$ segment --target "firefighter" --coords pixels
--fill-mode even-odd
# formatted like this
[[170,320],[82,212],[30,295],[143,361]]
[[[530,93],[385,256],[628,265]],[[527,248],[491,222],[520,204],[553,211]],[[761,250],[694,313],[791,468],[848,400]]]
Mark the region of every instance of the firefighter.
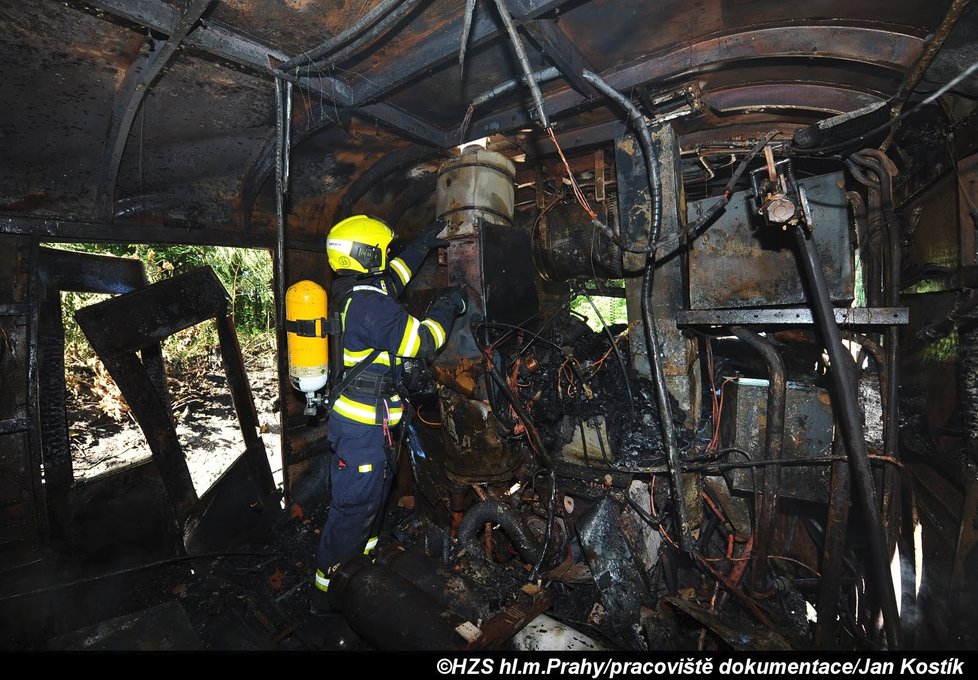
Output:
[[400,421],[405,407],[396,389],[401,357],[426,358],[444,345],[455,319],[466,311],[464,291],[456,289],[434,301],[424,320],[409,315],[396,300],[431,249],[448,243],[436,237],[445,225],[437,220],[398,256],[388,262],[388,247],[394,235],[385,223],[361,214],[340,221],[329,232],[327,244],[328,263],[337,275],[331,288],[330,303],[341,312],[342,328],[341,346],[344,375],[332,389],[342,388],[331,407],[328,422],[328,438],[334,452],[330,465],[332,496],[328,517],[320,537],[312,607],[316,613],[329,612],[327,596],[330,574],[338,565],[359,554],[370,555],[377,543],[376,530],[372,528],[385,498],[393,472],[388,456],[394,445],[390,429]]

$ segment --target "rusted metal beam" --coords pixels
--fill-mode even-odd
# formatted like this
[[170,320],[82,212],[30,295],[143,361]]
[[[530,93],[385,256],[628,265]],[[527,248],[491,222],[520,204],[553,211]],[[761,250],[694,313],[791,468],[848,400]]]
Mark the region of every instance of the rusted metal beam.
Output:
[[[676,322],[678,326],[727,326],[740,325],[763,326],[805,326],[814,324],[811,310],[803,308],[746,308],[742,309],[690,310],[679,311]],[[898,308],[834,308],[836,324],[846,326],[906,325],[909,321],[909,310],[903,306]]]
[[102,170],[98,202],[100,215],[108,217],[112,216],[115,190],[119,167],[133,121],[147,91],[176,52],[182,42],[215,0],[191,0],[189,7],[180,17],[162,48],[139,56],[129,68],[126,76],[116,96],[109,132],[102,159]]
[[[868,64],[902,73],[920,53],[923,43],[920,37],[876,28],[826,25],[798,26],[794,25],[747,30],[730,35],[717,36],[665,52],[661,52],[601,74],[603,79],[620,91],[627,91],[634,86],[661,81],[699,72],[713,65],[747,59],[797,57],[840,60]],[[472,137],[504,132],[530,124],[529,114],[524,107],[517,105],[474,121],[471,130]],[[587,104],[584,96],[570,87],[545,95],[545,109],[554,118]],[[821,49],[813,50],[813,45],[820,45]]]
[[[593,71],[592,67],[570,39],[563,32],[556,21],[552,19],[540,19],[525,23],[524,28],[534,41],[539,45],[545,56],[553,62],[567,80],[576,90],[589,99],[597,95],[596,90],[582,76],[584,70]],[[525,0],[510,0],[509,4],[512,10],[526,15],[529,3]]]
[[971,0],[953,0],[946,14],[939,25],[929,37],[920,55],[897,90],[891,101],[891,115],[898,115],[904,104],[919,84],[957,22],[969,4]]
[[[456,59],[460,48],[463,29],[463,19],[460,15],[457,21],[428,37],[423,44],[402,59],[393,60],[389,67],[371,74],[369,80],[355,89],[354,102],[358,104],[377,100],[398,87],[411,82]],[[476,12],[467,45],[470,52],[476,48],[504,35],[505,30],[494,11]],[[512,4],[511,14],[515,24],[520,25],[569,4],[570,0],[523,0]]]
[[47,240],[124,242],[131,243],[166,243],[233,246],[242,247],[271,247],[274,243],[274,235],[225,230],[117,224],[98,221],[65,220],[15,215],[0,215],[0,233],[35,235]]

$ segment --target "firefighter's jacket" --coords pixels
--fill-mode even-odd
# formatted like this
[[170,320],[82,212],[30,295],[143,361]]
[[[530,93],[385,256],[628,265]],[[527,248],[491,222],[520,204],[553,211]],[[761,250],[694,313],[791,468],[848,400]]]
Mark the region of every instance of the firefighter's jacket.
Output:
[[433,304],[426,318],[419,319],[411,315],[396,301],[427,254],[412,244],[390,262],[387,270],[378,276],[366,278],[351,276],[338,277],[331,288],[331,298],[344,305],[342,313],[342,338],[344,367],[347,372],[366,358],[376,349],[380,352],[355,380],[338,397],[333,404],[330,417],[362,424],[393,425],[399,422],[403,413],[402,401],[396,390],[402,358],[427,357],[444,344],[454,320],[453,310],[446,305]]

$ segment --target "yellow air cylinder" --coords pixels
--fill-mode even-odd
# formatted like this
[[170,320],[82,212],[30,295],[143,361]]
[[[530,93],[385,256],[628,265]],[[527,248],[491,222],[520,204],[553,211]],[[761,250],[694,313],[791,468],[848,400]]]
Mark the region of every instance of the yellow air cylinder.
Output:
[[291,384],[311,399],[316,391],[327,385],[328,373],[328,343],[323,330],[328,311],[327,294],[323,287],[310,280],[302,280],[289,287],[286,296],[286,307],[289,373]]

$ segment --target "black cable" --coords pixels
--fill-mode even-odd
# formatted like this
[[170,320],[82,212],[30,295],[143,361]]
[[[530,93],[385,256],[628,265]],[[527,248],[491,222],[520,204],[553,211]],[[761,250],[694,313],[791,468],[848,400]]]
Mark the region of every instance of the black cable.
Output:
[[614,472],[621,472],[621,470],[614,465],[607,456],[606,448],[599,428],[598,428],[596,422],[595,429],[603,462],[607,465],[610,470]]
[[[527,333],[534,339],[548,344],[560,351],[564,350],[561,346],[545,337],[539,332],[535,332],[517,325],[500,322],[495,322],[483,321],[476,325],[477,330],[483,327],[498,327],[511,329],[515,331],[521,331]],[[495,345],[501,342],[502,338],[491,344]]]
[[[631,101],[594,73],[586,70],[582,76],[599,90],[625,109],[641,143],[647,168],[653,205],[653,211],[650,229],[649,245],[636,252],[645,252],[647,256],[642,285],[641,310],[648,356],[654,368],[653,376],[662,432],[667,451],[679,524],[680,543],[686,552],[692,551],[690,530],[682,486],[679,453],[676,442],[671,404],[660,352],[660,345],[649,303],[662,217],[662,188],[657,156],[645,120]],[[614,240],[616,236],[612,230],[597,220],[592,220],[593,224]]]
[[564,300],[559,300],[553,304],[533,314],[517,324],[513,325],[513,329],[504,334],[492,344],[498,344],[502,342],[518,330],[527,330],[524,326],[546,312],[555,309],[554,314],[543,324],[538,332],[542,333],[543,329],[555,319],[562,309],[571,303],[573,299],[573,294],[567,294]]
[[587,445],[584,426],[584,420],[582,417],[579,421],[579,429],[581,434],[582,444],[582,449],[585,465],[589,468],[594,467],[590,464]]

